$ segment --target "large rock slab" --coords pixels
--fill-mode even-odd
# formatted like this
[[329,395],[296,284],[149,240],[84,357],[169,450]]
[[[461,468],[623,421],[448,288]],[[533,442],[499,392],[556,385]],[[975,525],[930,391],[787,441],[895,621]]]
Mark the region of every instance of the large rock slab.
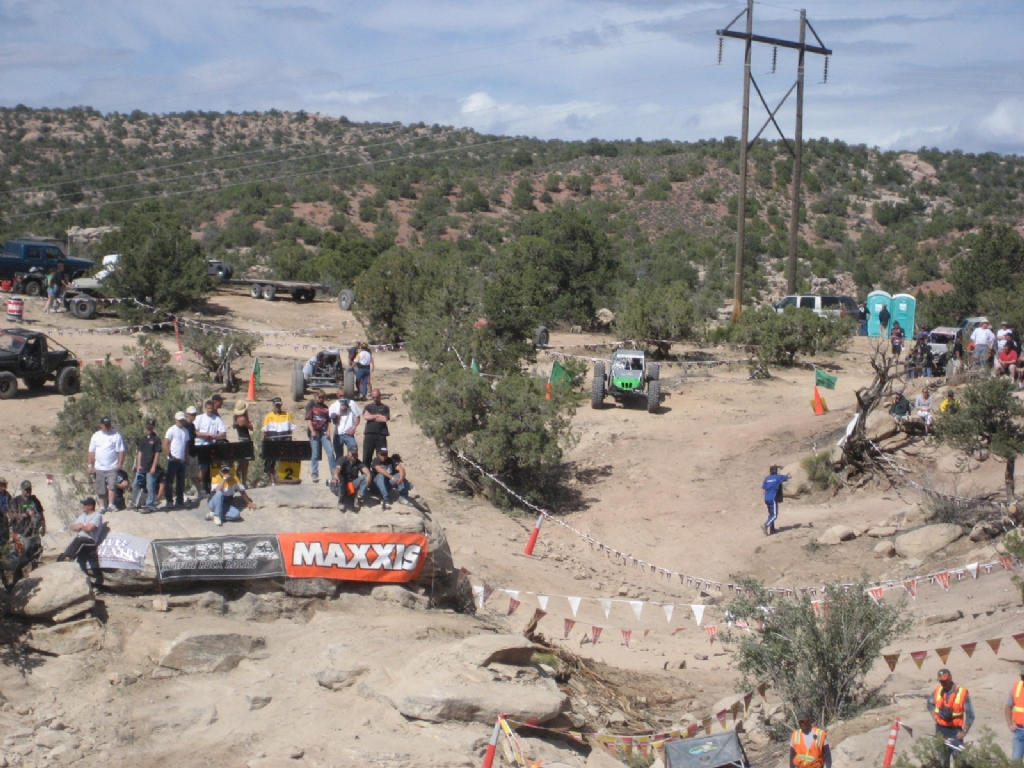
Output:
[[207,673],[228,671],[237,666],[239,662],[263,650],[265,643],[264,637],[235,633],[210,633],[189,630],[183,633],[169,644],[158,663],[160,667],[187,673]]
[[803,466],[801,462],[797,462],[788,465],[781,470],[781,474],[786,475],[791,475],[791,479],[784,484],[784,497],[790,499],[794,499],[811,493],[813,489],[807,470]]
[[42,566],[17,583],[9,595],[9,608],[14,614],[31,618],[64,621],[91,609],[95,603],[93,592],[86,575],[75,562],[61,562]]
[[569,707],[568,697],[560,692],[552,681],[540,681],[536,684],[526,685],[501,682],[471,680],[451,673],[443,668],[435,668],[400,684],[392,698],[393,704],[404,717],[432,722],[461,721],[492,725],[499,714],[503,713],[515,720],[528,721],[532,718],[541,723],[549,721]]
[[934,524],[925,526],[897,537],[894,542],[897,554],[903,557],[923,557],[940,550],[959,539],[964,535],[961,527],[953,524]]
[[89,650],[99,650],[103,645],[105,632],[102,625],[94,616],[80,620],[49,627],[34,628],[27,636],[27,645],[35,650],[56,655],[68,655]]
[[534,644],[522,636],[510,635],[487,635],[472,636],[461,641],[455,648],[455,655],[465,662],[482,667],[495,663],[519,665],[529,663],[535,649]]
[[853,529],[842,525],[837,525],[830,528],[819,538],[817,543],[821,545],[832,546],[837,545],[843,542],[855,539],[858,535]]
[[357,664],[343,668],[327,667],[316,674],[315,679],[319,685],[333,691],[341,690],[354,684],[358,678],[369,671],[369,667],[364,665]]

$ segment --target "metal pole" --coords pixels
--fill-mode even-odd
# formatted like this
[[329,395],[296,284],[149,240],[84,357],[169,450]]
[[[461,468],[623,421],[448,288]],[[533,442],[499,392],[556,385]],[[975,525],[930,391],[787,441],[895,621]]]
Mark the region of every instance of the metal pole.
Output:
[[747,0],[745,53],[740,161],[740,172],[737,214],[737,236],[735,266],[733,322],[737,322],[741,311],[744,256],[745,218],[745,204],[747,173],[747,149],[749,126],[749,112],[752,42],[751,38],[753,26],[753,8],[754,0]]
[[787,292],[791,295],[796,293],[796,278],[799,235],[799,219],[801,200],[802,155],[802,126],[804,83],[804,48],[806,28],[806,12],[803,8],[800,13],[799,52],[796,103],[796,116],[794,146],[794,163],[792,181],[792,200],[790,230],[790,245],[787,269]]

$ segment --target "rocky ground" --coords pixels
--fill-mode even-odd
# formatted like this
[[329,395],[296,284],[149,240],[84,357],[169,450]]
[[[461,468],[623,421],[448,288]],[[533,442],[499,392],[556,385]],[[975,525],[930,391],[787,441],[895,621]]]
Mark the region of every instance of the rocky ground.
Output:
[[[160,591],[136,582],[93,593],[72,565],[48,564],[11,601],[0,647],[0,765],[388,766],[478,766],[498,710],[557,727],[626,734],[680,728],[732,706],[738,686],[730,644],[710,643],[691,606],[704,606],[703,625],[723,626],[728,589],[695,588],[609,556],[561,525],[545,524],[534,558],[520,555],[534,516],[511,516],[454,489],[434,448],[411,423],[402,397],[414,370],[403,352],[380,352],[376,379],[393,411],[391,445],[403,453],[422,505],[409,522],[372,507],[358,515],[339,512],[322,484],[253,491],[261,505],[231,531],[262,532],[422,526],[474,584],[519,592],[520,608],[509,615],[509,593],[496,590],[481,611],[463,612],[433,585],[343,589],[321,584],[302,589],[271,584],[201,585]],[[667,569],[725,584],[746,573],[777,587],[810,586],[837,579],[892,579],[998,559],[995,532],[942,526],[928,500],[907,486],[872,485],[834,495],[809,490],[798,475],[781,513],[779,535],[765,539],[759,483],[772,462],[794,470],[811,451],[830,451],[852,413],[853,389],[868,383],[867,340],[857,339],[849,352],[826,361],[840,383],[826,394],[831,413],[815,418],[809,404],[814,373],[796,368],[768,381],[747,381],[745,366],[663,370],[664,409],[658,416],[630,406],[578,411],[575,424],[582,438],[571,454],[577,505],[562,519],[615,549]],[[1001,708],[1024,652],[1008,637],[1024,629],[1020,594],[1000,568],[941,587],[921,583],[915,600],[888,590],[882,599],[902,601],[915,626],[893,651],[930,650],[920,669],[904,654],[892,673],[880,658],[869,679],[887,705],[831,729],[837,768],[878,763],[894,716],[928,731],[923,700],[941,663],[933,649],[953,645],[948,667],[971,689],[981,726],[989,726],[1008,744]],[[258,351],[263,371],[262,401],[286,392],[291,364],[312,354],[303,345],[349,342],[359,333],[334,303],[259,302],[225,292],[215,298],[216,322],[261,331],[318,328],[305,337],[276,337]],[[38,473],[57,471],[51,434],[62,398],[50,391],[3,404],[6,440],[0,443],[0,476],[34,480],[55,530],[75,511]],[[901,456],[914,479],[965,496],[1000,488],[1004,466],[993,460],[966,463],[945,449],[914,439]],[[111,529],[154,538],[219,533],[196,508],[147,516],[125,511],[106,516]],[[739,718],[753,763],[775,766],[782,752],[765,735],[779,709],[770,691]],[[527,755],[547,766],[601,765],[597,751],[532,730],[521,738]],[[118,355],[129,336],[85,334],[58,338],[86,359]],[[87,330],[118,325],[112,317],[89,322],[44,314],[31,302],[26,317],[35,328]],[[554,334],[553,345],[597,344],[603,337]],[[996,656],[983,641],[1006,637]],[[62,544],[55,535],[46,559],[50,563]],[[540,595],[548,612],[533,625]],[[602,353],[568,346],[565,351],[594,357]],[[971,658],[956,646],[979,641]],[[599,598],[581,601],[574,618],[570,597]],[[563,641],[566,618],[578,623]],[[592,626],[606,628],[595,645]],[[713,358],[739,355],[716,348]],[[629,648],[620,630],[632,630]]]

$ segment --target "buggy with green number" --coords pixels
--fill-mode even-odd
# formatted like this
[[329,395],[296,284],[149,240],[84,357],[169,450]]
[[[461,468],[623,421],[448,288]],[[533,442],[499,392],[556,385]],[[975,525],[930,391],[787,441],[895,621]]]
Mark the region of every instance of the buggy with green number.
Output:
[[610,396],[620,403],[629,398],[639,399],[645,398],[648,413],[656,413],[660,405],[660,365],[646,362],[646,353],[642,350],[616,349],[609,364],[602,362],[595,363],[591,398],[591,408],[602,408],[605,397]]

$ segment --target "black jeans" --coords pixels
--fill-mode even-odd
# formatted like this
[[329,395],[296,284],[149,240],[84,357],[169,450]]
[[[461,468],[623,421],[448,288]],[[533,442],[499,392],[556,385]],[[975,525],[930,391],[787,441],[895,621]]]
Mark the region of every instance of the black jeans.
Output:
[[369,468],[379,447],[387,447],[387,436],[379,433],[364,433],[363,450],[363,462]]
[[170,507],[172,503],[180,506],[184,504],[184,499],[186,475],[186,460],[180,460],[169,458],[167,463],[165,493],[166,505]]

